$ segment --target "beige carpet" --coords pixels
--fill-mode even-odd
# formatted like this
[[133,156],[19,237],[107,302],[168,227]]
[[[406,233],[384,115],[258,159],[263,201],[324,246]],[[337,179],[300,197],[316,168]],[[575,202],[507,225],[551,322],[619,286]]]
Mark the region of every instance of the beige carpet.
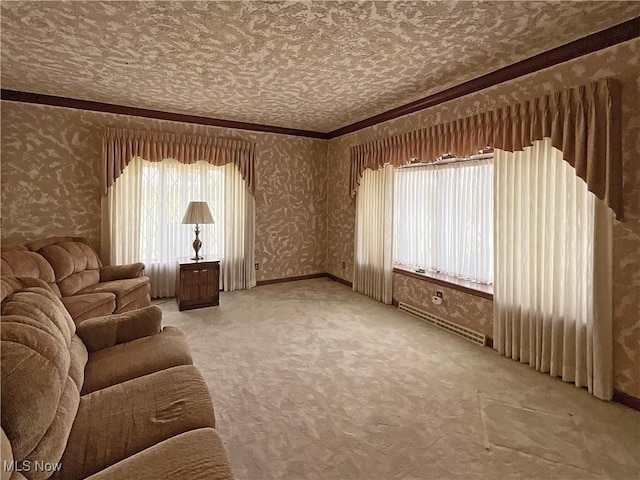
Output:
[[194,357],[210,387],[218,421],[218,428],[227,448],[238,480],[283,479],[335,479],[458,478],[462,479],[515,478],[543,479],[640,478],[640,413],[620,405],[601,402],[586,392],[498,355],[490,349],[477,346],[325,279],[262,286],[248,291],[222,293],[220,306],[179,313],[173,301],[158,302],[164,310],[165,324],[176,325],[186,330]]

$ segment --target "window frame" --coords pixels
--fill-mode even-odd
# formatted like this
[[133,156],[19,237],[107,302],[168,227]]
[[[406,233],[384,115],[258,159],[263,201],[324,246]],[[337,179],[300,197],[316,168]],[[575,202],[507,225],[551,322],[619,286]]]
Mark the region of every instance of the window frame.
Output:
[[[482,283],[433,270],[425,268],[413,267],[396,261],[396,252],[394,247],[393,260],[393,273],[408,276],[417,279],[468,293],[489,299],[493,299],[493,286],[494,278],[491,283]],[[465,158],[458,158],[452,155],[446,155],[438,159],[438,162],[429,163],[419,162],[414,158],[406,165],[400,168],[410,168],[424,166],[431,166],[463,163],[476,161],[489,160],[493,160],[495,155],[491,152],[485,152]],[[397,205],[394,205],[394,229],[393,233],[395,241],[397,224],[395,218]],[[491,189],[492,215],[493,213],[493,202],[495,197],[493,186]],[[490,247],[493,253],[494,249],[493,243]],[[494,277],[494,272],[492,272],[492,277]],[[491,227],[493,230],[493,222]]]

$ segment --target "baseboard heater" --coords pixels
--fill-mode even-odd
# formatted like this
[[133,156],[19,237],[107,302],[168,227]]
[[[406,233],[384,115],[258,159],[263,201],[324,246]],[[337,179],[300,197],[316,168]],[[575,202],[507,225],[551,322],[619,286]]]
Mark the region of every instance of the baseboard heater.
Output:
[[399,302],[398,309],[424,321],[435,326],[466,339],[478,345],[482,346],[486,346],[486,337],[485,335],[434,315],[428,312],[403,302]]

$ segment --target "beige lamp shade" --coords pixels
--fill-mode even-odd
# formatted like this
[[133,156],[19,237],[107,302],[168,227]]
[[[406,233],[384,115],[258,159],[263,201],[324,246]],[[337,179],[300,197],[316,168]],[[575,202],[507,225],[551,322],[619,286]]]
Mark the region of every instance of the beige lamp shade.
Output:
[[182,224],[213,224],[214,222],[210,211],[207,202],[201,201],[193,201],[189,203],[189,204],[184,216],[182,220]]

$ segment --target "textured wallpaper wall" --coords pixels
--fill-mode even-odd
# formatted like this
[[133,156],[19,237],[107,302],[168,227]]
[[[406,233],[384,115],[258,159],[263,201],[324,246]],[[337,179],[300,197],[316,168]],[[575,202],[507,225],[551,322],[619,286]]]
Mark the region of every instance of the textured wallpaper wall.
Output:
[[[492,300],[482,297],[468,294],[464,292],[432,283],[402,274],[393,273],[393,297],[402,301],[418,307],[434,315],[451,320],[457,324],[474,330],[491,338],[493,337],[493,327],[492,320],[493,304]],[[442,291],[444,302],[440,305],[432,304],[431,297],[436,291]]]
[[100,183],[102,136],[104,127],[111,126],[168,132],[243,138],[256,142],[256,262],[261,263],[256,279],[263,280],[325,272],[327,182],[326,141],[297,137],[202,126],[53,107],[2,102],[2,164],[1,168],[2,206],[2,243],[19,243],[51,235],[85,235],[98,247],[100,239]]
[[[623,84],[623,154],[625,221],[614,224],[614,364],[615,388],[640,398],[640,260],[640,75],[640,38],[589,55],[482,91],[450,102],[365,129],[330,141],[328,149],[329,176],[328,199],[328,233],[327,272],[351,281],[353,269],[353,245],[355,202],[349,197],[349,147],[370,140],[452,120],[538,96],[561,89],[608,77],[618,78]],[[414,280],[403,280],[393,288],[398,300],[418,304],[425,304],[435,287],[425,282],[422,288],[414,284]],[[490,320],[491,310],[484,307],[478,308],[476,297],[460,293],[442,314],[454,321],[459,321],[468,312],[483,312]],[[484,332],[488,325],[484,317],[475,319],[467,326]],[[341,268],[341,262],[345,262],[346,269]]]

